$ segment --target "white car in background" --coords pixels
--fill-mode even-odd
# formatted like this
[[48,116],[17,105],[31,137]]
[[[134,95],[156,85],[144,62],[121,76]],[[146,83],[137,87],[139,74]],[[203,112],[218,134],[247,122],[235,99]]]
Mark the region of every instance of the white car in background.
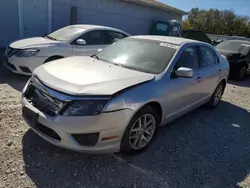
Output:
[[31,75],[33,70],[37,67],[47,62],[66,57],[71,56],[89,56],[94,54],[100,50],[108,45],[113,43],[118,40],[122,39],[129,36],[129,34],[123,31],[113,28],[101,26],[93,25],[71,25],[60,29],[48,35],[41,37],[37,37],[20,40],[12,43],[7,47],[5,52],[6,62],[5,64],[8,69],[15,73],[26,75]]

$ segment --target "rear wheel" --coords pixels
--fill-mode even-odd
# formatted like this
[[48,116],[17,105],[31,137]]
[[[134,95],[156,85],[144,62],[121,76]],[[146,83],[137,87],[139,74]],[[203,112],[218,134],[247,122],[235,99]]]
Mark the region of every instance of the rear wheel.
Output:
[[121,144],[121,152],[129,154],[141,151],[147,148],[151,143],[154,137],[155,137],[156,131],[160,122],[160,118],[156,110],[150,106],[146,106],[137,112],[131,120],[124,134]]
[[241,68],[237,74],[236,76],[236,80],[239,81],[243,80],[246,75],[247,67],[248,66],[245,66],[241,67]]
[[218,106],[220,102],[225,88],[225,85],[222,81],[217,87],[212,96],[210,100],[207,105],[208,105],[209,108],[214,108]]

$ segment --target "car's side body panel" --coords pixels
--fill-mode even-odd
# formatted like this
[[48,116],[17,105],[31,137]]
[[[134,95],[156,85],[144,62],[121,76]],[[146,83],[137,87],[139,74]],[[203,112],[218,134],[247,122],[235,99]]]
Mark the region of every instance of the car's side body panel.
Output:
[[[155,79],[151,81],[138,86],[122,93],[109,102],[104,111],[114,111],[118,109],[122,109],[127,108],[132,109],[136,112],[143,106],[151,102],[157,102],[161,105],[162,109],[162,125],[175,119],[204,104],[209,101],[212,95],[219,83],[223,80],[227,81],[228,76],[229,72],[229,65],[226,59],[225,59],[216,52],[211,45],[203,43],[196,43],[188,44],[188,43],[180,46],[178,51],[173,58],[171,63],[166,69],[164,73],[157,75]],[[171,73],[176,62],[185,48],[191,46],[196,46],[198,45],[205,46],[212,49],[219,59],[220,63],[217,65],[196,70],[193,78],[180,78],[172,80],[170,78]],[[203,77],[198,82],[197,78],[199,75]]]

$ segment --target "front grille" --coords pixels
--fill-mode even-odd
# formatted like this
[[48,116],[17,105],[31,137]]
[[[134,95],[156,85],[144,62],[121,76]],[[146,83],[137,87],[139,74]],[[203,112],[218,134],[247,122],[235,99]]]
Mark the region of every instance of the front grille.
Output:
[[25,92],[25,96],[32,105],[42,112],[48,115],[53,116],[54,116],[60,113],[63,108],[66,104],[66,103],[47,94],[37,88],[31,83],[30,83]]
[[22,49],[17,49],[9,47],[7,49],[7,56],[10,57],[14,55],[20,51]]
[[16,71],[17,70],[16,67],[8,62],[6,63],[9,68]]

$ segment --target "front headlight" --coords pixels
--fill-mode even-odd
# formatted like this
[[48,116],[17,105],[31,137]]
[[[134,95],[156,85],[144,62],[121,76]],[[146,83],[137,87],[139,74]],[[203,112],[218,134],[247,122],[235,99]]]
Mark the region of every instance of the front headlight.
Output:
[[91,116],[100,114],[105,105],[108,101],[109,100],[84,100],[80,101],[72,101],[72,102],[68,108],[64,111],[63,115],[66,116]]
[[23,50],[17,53],[16,56],[19,57],[29,57],[34,56],[41,50],[37,49],[26,49],[28,50]]

